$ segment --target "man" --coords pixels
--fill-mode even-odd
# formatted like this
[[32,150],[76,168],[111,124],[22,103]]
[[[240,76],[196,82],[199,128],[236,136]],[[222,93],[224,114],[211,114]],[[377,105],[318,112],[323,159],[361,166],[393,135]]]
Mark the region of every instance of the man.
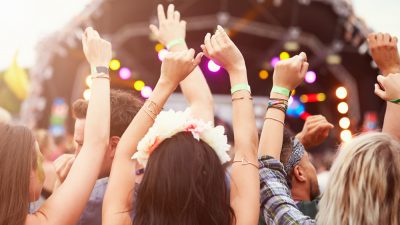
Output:
[[[141,100],[130,93],[118,90],[111,90],[110,96],[111,110],[110,137],[109,144],[98,179],[89,199],[88,203],[78,223],[80,225],[101,224],[102,214],[102,204],[108,181],[108,177],[110,173],[116,147],[123,133],[129,125],[132,120],[143,104]],[[57,159],[54,164],[55,164],[59,180],[62,183],[65,179],[74,161],[76,155],[80,152],[84,139],[84,130],[88,105],[88,101],[80,99],[75,101],[72,108],[74,117],[75,117],[74,140],[77,144],[76,152],[75,155],[66,154]]]
[[[328,136],[330,131],[334,126],[328,122],[324,116],[320,115],[307,117],[302,131],[294,137],[293,133],[287,129],[284,130],[282,150],[280,156],[280,160],[284,167],[287,177],[286,177],[288,185],[289,185],[292,197],[300,211],[305,215],[313,219],[315,219],[318,209],[318,205],[320,193],[316,170],[310,160],[309,153],[305,150],[320,145]],[[264,219],[260,219],[261,224],[265,224]]]

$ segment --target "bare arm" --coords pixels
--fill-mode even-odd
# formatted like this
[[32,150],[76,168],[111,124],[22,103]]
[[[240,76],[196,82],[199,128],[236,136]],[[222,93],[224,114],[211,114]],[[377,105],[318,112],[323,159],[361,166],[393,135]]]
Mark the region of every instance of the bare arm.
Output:
[[[245,90],[241,90],[234,93],[232,97],[234,99],[233,104],[233,125],[235,140],[235,161],[239,161],[243,160],[252,163],[250,164],[234,163],[232,167],[231,176],[231,205],[235,213],[236,219],[233,223],[238,225],[257,224],[259,216],[259,180],[258,175],[257,152],[258,139],[252,102],[250,93]],[[207,56],[217,62],[227,70],[229,74],[232,87],[238,84],[248,85],[247,74],[244,58],[239,50],[231,40],[220,25],[215,34],[211,37],[210,33],[206,35],[204,45],[202,45],[202,49]]]
[[[205,121],[214,121],[213,100],[212,95],[203,73],[199,67],[196,67],[193,71],[187,78],[180,82],[180,86],[184,95],[188,102],[194,117],[199,118]],[[158,12],[159,28],[154,25],[150,25],[150,28],[159,41],[166,46],[170,43],[177,40],[182,40],[179,43],[172,46],[168,51],[174,52],[187,50],[188,48],[185,42],[186,30],[186,23],[184,20],[180,20],[180,14],[177,10],[176,12],[173,4],[170,4],[167,10],[167,15],[165,15],[163,5],[158,5]]]
[[[26,224],[50,224],[67,225],[76,223],[85,207],[97,179],[108,143],[109,137],[110,115],[110,84],[109,79],[103,78],[93,78],[92,95],[89,104],[85,129],[85,138],[81,153],[77,157],[69,173],[64,182],[43,205],[37,213],[28,217]],[[111,58],[111,44],[101,39],[96,31],[90,28],[85,31],[83,39],[85,54],[92,66],[108,66],[108,63]]]
[[[400,73],[400,58],[397,47],[397,38],[388,34],[377,33],[369,35],[368,40],[370,50],[372,57],[378,66],[384,76],[386,76],[392,73]],[[400,127],[396,122],[400,113],[400,105],[389,102],[388,101],[385,115],[382,132],[390,134],[400,139]]]
[[[118,145],[114,159],[109,181],[103,204],[103,224],[110,224],[114,225],[131,224],[132,220],[128,214],[132,209],[133,190],[135,183],[135,174],[134,174],[136,162],[130,158],[136,151],[138,143],[145,135],[154,122],[150,116],[156,116],[161,110],[168,98],[176,88],[181,80],[185,78],[200,62],[202,54],[197,55],[196,59],[193,59],[194,55],[194,49],[182,52],[170,53],[164,60],[162,66],[160,78],[155,88],[153,93],[147,102],[136,115],[127,129],[124,133]],[[155,115],[151,114],[155,111]]]

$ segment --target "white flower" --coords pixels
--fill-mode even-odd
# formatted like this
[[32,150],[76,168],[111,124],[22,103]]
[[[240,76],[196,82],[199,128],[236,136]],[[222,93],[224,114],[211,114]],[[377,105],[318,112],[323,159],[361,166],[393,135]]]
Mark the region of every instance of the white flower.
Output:
[[148,159],[153,150],[158,147],[160,143],[166,139],[171,137],[180,132],[191,132],[193,136],[197,141],[202,140],[210,146],[216,153],[222,164],[230,160],[230,158],[227,152],[231,148],[227,143],[227,138],[224,134],[224,127],[222,126],[213,127],[211,122],[205,123],[204,121],[192,118],[189,108],[183,112],[179,111],[176,112],[172,110],[161,112],[156,118],[154,123],[142,140],[138,143],[137,152],[132,157],[132,159],[136,159],[139,163],[145,167],[148,161]]

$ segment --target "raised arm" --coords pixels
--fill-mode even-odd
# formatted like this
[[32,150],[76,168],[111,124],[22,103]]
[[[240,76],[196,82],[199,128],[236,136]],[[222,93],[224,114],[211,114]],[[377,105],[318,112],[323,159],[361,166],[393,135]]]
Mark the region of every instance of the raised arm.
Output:
[[[199,118],[205,121],[214,121],[213,98],[210,90],[203,73],[199,67],[196,67],[190,75],[182,81],[180,82],[180,86],[184,95],[188,102],[194,117]],[[167,15],[165,15],[163,6],[160,4],[158,7],[158,13],[159,27],[150,24],[150,29],[160,43],[167,47],[170,52],[182,51],[189,49],[185,41],[186,31],[186,22],[180,19],[180,14],[177,10],[176,12],[173,4],[168,5]]]
[[221,26],[218,27],[216,32],[212,37],[210,33],[206,35],[204,45],[201,46],[206,56],[210,58],[222,66],[228,71],[232,88],[233,122],[233,127],[235,139],[235,155],[231,173],[231,205],[235,213],[236,219],[234,224],[241,225],[250,225],[257,224],[259,215],[259,185],[258,172],[257,153],[258,137],[256,127],[252,100],[247,78],[247,73],[244,59],[240,51],[231,40]]
[[129,214],[132,209],[132,200],[134,191],[135,179],[135,173],[136,161],[131,159],[132,155],[136,152],[138,142],[144,137],[148,130],[153,124],[155,118],[161,110],[168,98],[173,92],[179,84],[199,63],[203,53],[198,54],[194,60],[194,49],[184,51],[180,52],[169,53],[163,61],[161,71],[161,75],[151,96],[134,118],[129,126],[122,136],[117,148],[113,163],[108,185],[103,204],[103,224],[110,225],[132,224],[132,219]]
[[330,123],[327,120],[324,116],[320,115],[314,115],[308,117],[305,122],[302,131],[296,135],[296,137],[304,146],[306,150],[308,150],[319,145],[325,141],[328,138],[330,130],[334,128],[334,126]]
[[[26,224],[51,224],[64,225],[76,224],[88,200],[99,174],[108,143],[109,138],[110,116],[110,84],[108,74],[102,73],[92,73],[93,84],[91,88],[92,94],[89,103],[85,128],[84,143],[81,152],[77,157],[69,173],[64,182],[51,196],[44,204],[37,213],[28,217]],[[112,56],[111,45],[110,43],[100,38],[99,34],[91,28],[87,28],[82,39],[84,52],[92,68],[98,67],[107,68]]]
[[[386,76],[392,73],[400,73],[400,58],[397,47],[397,38],[388,34],[377,33],[369,35],[368,40],[371,55],[374,60],[378,66],[384,76]],[[382,132],[388,133],[400,139],[400,127],[396,122],[400,113],[400,106],[396,104],[391,102],[387,102],[387,106],[384,120]]]

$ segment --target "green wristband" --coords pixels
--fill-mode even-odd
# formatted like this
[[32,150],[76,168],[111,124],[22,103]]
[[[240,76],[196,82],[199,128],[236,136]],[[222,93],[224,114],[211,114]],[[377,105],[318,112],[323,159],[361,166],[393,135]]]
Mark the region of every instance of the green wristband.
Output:
[[289,97],[291,93],[291,91],[289,89],[277,86],[273,86],[272,90],[271,91],[271,92],[281,94]]
[[247,92],[251,93],[251,89],[249,85],[246,83],[242,83],[234,85],[231,89],[231,94],[235,94],[233,93],[243,90],[249,91]]
[[394,100],[393,100],[388,101],[394,103],[399,104],[400,103],[400,99],[396,99]]
[[173,40],[166,45],[168,46],[166,46],[168,50],[177,45],[184,44],[185,42],[186,41],[182,38],[178,39]]

